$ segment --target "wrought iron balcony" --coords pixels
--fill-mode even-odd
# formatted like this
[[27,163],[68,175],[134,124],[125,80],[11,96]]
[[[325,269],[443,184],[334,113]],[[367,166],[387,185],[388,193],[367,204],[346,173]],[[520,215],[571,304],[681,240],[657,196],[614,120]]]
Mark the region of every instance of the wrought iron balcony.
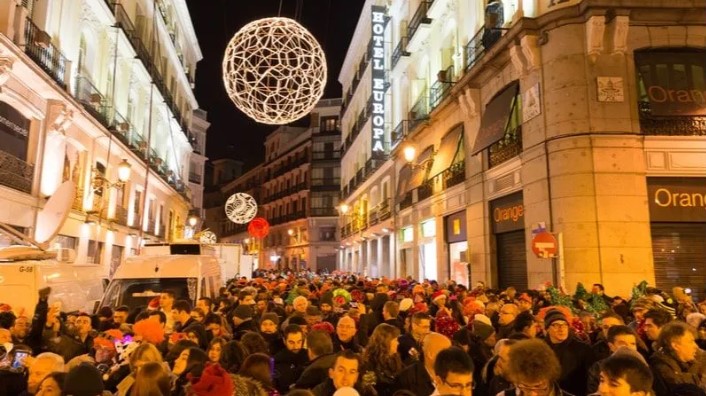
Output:
[[399,204],[399,209],[401,210],[408,207],[412,205],[413,201],[413,190],[409,190],[400,201]]
[[397,63],[398,63],[402,56],[410,56],[410,53],[406,50],[408,41],[408,37],[405,36],[400,38],[400,40],[393,51],[391,58],[391,65],[390,69],[394,69]]
[[76,79],[75,92],[74,96],[92,116],[107,128],[111,127],[110,107],[108,101],[87,76],[78,73]]
[[399,145],[404,139],[408,132],[408,120],[403,120],[391,131],[391,148],[393,149]]
[[32,188],[34,171],[34,165],[30,164],[23,160],[7,152],[0,150],[0,184],[29,194]]
[[461,161],[452,165],[442,173],[444,182],[444,188],[446,189],[461,183],[465,180],[465,161]]
[[429,110],[429,100],[426,87],[421,93],[412,107],[409,112],[408,130],[411,132],[423,121],[428,120]]
[[483,26],[468,42],[465,47],[465,68],[467,72],[491,47],[506,33],[508,29],[496,28],[487,29]]
[[431,23],[431,19],[427,15],[428,10],[433,1],[422,1],[411,19],[407,28],[407,37],[412,38],[422,23],[428,24]]
[[49,34],[41,30],[34,24],[30,18],[27,18],[25,26],[25,53],[31,58],[46,72],[64,89],[66,89],[66,59],[62,52],[52,44]]
[[423,183],[417,188],[417,200],[418,202],[428,198],[433,194],[433,180],[435,179],[429,179],[431,180],[427,180]]
[[489,147],[489,167],[491,168],[499,165],[519,155],[522,151],[522,129],[520,125],[514,129],[506,132],[505,136],[499,141]]
[[706,136],[706,117],[702,116],[652,116],[649,102],[639,102],[638,105],[640,126],[641,132],[645,135],[689,136]]
[[454,67],[453,65],[439,72],[437,81],[432,86],[430,90],[430,109],[433,110],[449,95],[453,86]]

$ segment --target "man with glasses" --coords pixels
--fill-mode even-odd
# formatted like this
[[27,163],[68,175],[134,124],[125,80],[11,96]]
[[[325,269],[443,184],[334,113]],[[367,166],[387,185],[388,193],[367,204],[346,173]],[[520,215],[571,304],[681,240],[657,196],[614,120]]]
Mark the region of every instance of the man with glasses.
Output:
[[513,332],[513,328],[514,322],[516,318],[520,311],[516,304],[508,303],[510,304],[505,304],[500,308],[498,321],[497,338],[500,339],[506,338]]
[[545,341],[554,352],[560,363],[561,373],[559,380],[560,387],[568,392],[578,396],[586,395],[587,381],[588,371],[595,360],[593,352],[589,345],[580,341],[572,334],[567,317],[560,311],[556,309],[551,309],[546,313],[544,321],[546,337]]
[[474,387],[473,376],[474,367],[472,361],[467,353],[458,347],[450,347],[439,352],[434,363],[434,383],[436,388],[431,396],[453,395],[458,396],[471,396]]
[[355,320],[349,316],[342,316],[339,320],[336,327],[336,331],[332,338],[335,352],[346,350],[351,350],[356,353],[362,352],[362,348],[359,344],[356,337],[357,329]]

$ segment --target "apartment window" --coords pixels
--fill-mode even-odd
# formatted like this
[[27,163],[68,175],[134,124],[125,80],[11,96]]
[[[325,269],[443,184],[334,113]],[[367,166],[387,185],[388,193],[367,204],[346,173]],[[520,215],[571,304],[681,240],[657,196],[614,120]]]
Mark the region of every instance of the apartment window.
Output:
[[87,263],[96,264],[100,264],[101,257],[102,255],[104,244],[105,243],[93,240],[89,240],[88,246],[87,257]]
[[337,130],[338,118],[336,117],[322,117],[321,122],[321,131],[324,132],[334,132]]
[[336,240],[335,235],[335,227],[320,227],[319,230],[319,240],[322,241],[334,241]]

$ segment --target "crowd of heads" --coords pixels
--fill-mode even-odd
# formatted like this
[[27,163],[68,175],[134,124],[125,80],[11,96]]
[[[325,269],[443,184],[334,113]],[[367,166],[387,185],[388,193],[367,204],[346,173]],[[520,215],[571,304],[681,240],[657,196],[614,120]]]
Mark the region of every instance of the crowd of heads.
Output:
[[202,296],[193,301],[171,290],[163,290],[140,306],[101,307],[96,314],[59,311],[44,291],[31,319],[14,312],[8,304],[0,305],[0,374],[0,387],[17,390],[17,394],[93,396],[107,394],[132,395],[420,395],[583,395],[624,396],[703,395],[706,384],[706,306],[678,288],[668,294],[641,284],[630,298],[608,297],[602,284],[593,285],[590,292],[579,286],[573,295],[549,284],[540,290],[492,289],[479,282],[472,290],[455,282],[373,279],[346,274],[319,276],[309,273],[296,275],[259,271],[251,278],[235,278],[222,287],[217,296]]

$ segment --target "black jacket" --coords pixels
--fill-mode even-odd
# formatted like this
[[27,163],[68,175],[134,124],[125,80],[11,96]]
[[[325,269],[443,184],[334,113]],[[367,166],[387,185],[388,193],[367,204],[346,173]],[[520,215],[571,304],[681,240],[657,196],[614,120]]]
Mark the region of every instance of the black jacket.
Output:
[[[420,343],[417,342],[410,333],[406,333],[398,338],[398,352],[400,355],[400,357],[405,365],[409,365],[413,363],[418,360],[421,354],[422,350]],[[416,350],[416,357],[411,353],[412,349]]]
[[706,385],[706,353],[702,351],[698,351],[695,362],[685,363],[679,361],[669,353],[660,350],[654,353],[650,360],[650,366],[654,375],[654,390],[657,396],[666,396],[675,394],[675,388],[680,385],[689,384],[695,385],[704,388]]
[[308,358],[306,349],[301,349],[297,354],[293,353],[287,349],[283,349],[274,355],[275,365],[275,371],[274,380],[275,386],[280,393],[285,394],[289,392],[289,387],[298,380],[303,372],[308,362]]
[[595,361],[593,351],[589,345],[580,341],[570,335],[565,341],[557,344],[552,343],[547,339],[547,343],[555,353],[560,363],[562,371],[560,379],[558,383],[561,389],[578,396],[582,396],[586,395],[588,373],[591,366]]
[[204,326],[200,323],[191,318],[181,326],[180,332],[185,333],[193,332],[199,340],[199,347],[204,350],[208,350],[208,336],[207,331]]
[[304,371],[294,385],[295,388],[304,389],[311,389],[320,384],[330,377],[329,376],[328,369],[332,367],[336,360],[337,354],[334,353],[316,357]]
[[251,319],[248,319],[237,326],[233,328],[233,340],[240,340],[245,333],[249,331],[254,332],[259,332],[255,321]]
[[435,391],[435,387],[422,361],[417,361],[412,365],[404,369],[400,374],[395,382],[394,387],[394,391],[403,390],[407,390],[413,393],[417,396],[429,396]]
[[345,350],[351,350],[356,353],[362,353],[363,348],[358,341],[357,334],[348,342],[344,342],[340,340],[337,334],[333,334],[332,340],[333,342],[334,352],[339,352]]
[[[334,385],[332,380],[330,378],[321,383],[311,390],[315,396],[332,396],[337,390]],[[378,396],[372,388],[363,386],[358,382],[354,387],[360,396]]]

